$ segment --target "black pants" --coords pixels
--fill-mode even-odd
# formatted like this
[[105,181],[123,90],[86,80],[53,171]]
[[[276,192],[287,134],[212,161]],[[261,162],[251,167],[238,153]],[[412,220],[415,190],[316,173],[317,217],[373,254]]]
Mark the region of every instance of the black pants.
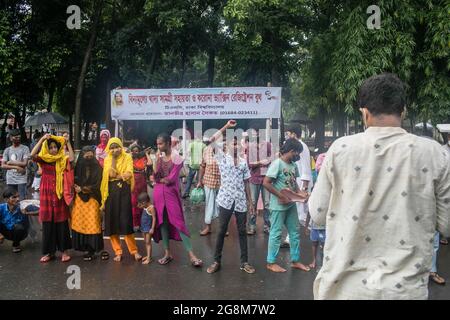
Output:
[[246,232],[247,212],[238,212],[234,210],[234,203],[230,210],[224,208],[219,206],[219,217],[220,229],[217,238],[214,260],[219,263],[221,262],[222,252],[224,243],[224,239],[228,228],[229,222],[234,212],[236,218],[236,222],[239,235],[239,241],[241,253],[240,262],[241,260],[241,265],[248,262],[247,234]]
[[53,222],[42,222],[42,254],[45,255],[49,254],[54,255],[57,250],[63,252],[67,250],[72,248],[72,246],[68,221],[67,221],[57,223]]
[[17,247],[20,246],[20,242],[26,238],[28,234],[28,231],[26,227],[22,224],[15,224],[13,230],[7,230],[5,226],[2,224],[0,224],[0,233],[8,240],[12,241],[13,243],[13,247]]

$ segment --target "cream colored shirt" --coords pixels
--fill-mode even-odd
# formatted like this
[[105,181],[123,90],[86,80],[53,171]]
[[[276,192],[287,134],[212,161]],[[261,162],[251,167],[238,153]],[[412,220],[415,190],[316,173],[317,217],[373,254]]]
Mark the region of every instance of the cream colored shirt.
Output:
[[428,299],[428,281],[433,249],[433,238],[436,229],[445,236],[449,236],[450,194],[450,156],[437,142],[410,134],[401,128],[391,127],[370,127],[363,133],[338,139],[329,149],[309,202],[311,218],[316,223],[322,225],[326,223],[326,238],[323,265],[314,283],[314,299]]

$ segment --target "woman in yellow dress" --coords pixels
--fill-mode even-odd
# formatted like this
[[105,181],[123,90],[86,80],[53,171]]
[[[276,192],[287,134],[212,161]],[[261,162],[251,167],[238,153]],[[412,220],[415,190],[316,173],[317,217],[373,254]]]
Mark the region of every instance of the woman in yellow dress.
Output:
[[112,246],[115,253],[114,261],[119,262],[122,260],[122,252],[119,235],[124,235],[126,244],[131,255],[133,255],[136,261],[140,261],[142,257],[138,252],[134,236],[133,226],[132,211],[131,194],[134,187],[133,162],[131,155],[126,153],[124,150],[122,142],[119,138],[111,138],[105,150],[107,154],[104,163],[103,173],[101,186],[102,206],[105,211],[105,227],[104,234],[110,237]]
[[[99,163],[95,157],[94,148],[87,146],[82,149],[75,168],[75,183],[74,187],[76,194],[74,201],[71,218],[73,249],[86,252],[84,256],[84,261],[90,261],[95,257],[95,253],[103,251],[104,245],[101,224],[101,217],[100,210],[101,198],[100,187],[102,179],[102,169]],[[101,256],[103,260],[107,260],[109,256],[107,252],[102,252]]]

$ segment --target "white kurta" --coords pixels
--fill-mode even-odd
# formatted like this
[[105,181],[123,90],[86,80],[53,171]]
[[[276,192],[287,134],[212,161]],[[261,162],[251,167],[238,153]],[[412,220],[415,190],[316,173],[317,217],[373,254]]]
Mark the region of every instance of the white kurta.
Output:
[[433,250],[433,240],[436,229],[445,236],[449,236],[450,196],[450,155],[436,142],[410,134],[401,128],[389,127],[370,127],[363,133],[341,138],[334,142],[328,152],[309,202],[311,218],[318,224],[326,224],[326,242],[324,250],[324,263],[314,283],[314,299],[426,299],[428,295],[428,280]]
[[[300,155],[300,160],[296,162],[300,175],[297,179],[298,184],[302,189],[302,181],[309,181],[308,186],[308,191],[311,192],[313,184],[310,152],[308,147],[303,141],[299,140],[303,147],[303,151]],[[307,203],[303,203],[297,202],[297,207],[298,215],[300,223],[304,224],[307,218],[308,208]]]

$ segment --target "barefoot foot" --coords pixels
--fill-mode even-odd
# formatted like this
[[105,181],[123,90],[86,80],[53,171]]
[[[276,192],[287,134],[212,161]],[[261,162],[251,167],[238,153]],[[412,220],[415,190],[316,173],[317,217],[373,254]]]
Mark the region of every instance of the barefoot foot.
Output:
[[286,272],[286,269],[285,269],[280,266],[276,264],[267,264],[267,269],[273,272],[280,273]]
[[310,272],[310,267],[306,266],[299,262],[295,262],[291,263],[291,268],[297,269],[308,272],[309,270]]

